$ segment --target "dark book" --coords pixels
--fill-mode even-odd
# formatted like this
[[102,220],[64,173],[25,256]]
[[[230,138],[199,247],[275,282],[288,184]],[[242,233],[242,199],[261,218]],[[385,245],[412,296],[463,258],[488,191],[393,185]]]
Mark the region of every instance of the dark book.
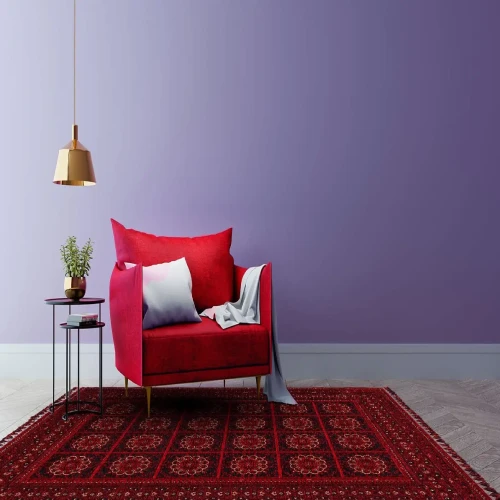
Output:
[[84,321],[80,322],[74,321],[67,321],[67,325],[72,326],[89,326],[96,325],[97,323],[96,319],[91,321]]

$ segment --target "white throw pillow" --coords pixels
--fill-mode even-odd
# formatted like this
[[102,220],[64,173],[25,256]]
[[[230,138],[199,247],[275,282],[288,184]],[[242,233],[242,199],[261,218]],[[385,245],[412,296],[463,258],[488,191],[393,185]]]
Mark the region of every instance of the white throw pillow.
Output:
[[[185,257],[175,261],[148,266],[143,266],[143,329],[152,329],[157,327],[179,323],[202,322],[196,310],[192,296],[192,278]],[[137,265],[125,262],[126,269],[128,269]]]

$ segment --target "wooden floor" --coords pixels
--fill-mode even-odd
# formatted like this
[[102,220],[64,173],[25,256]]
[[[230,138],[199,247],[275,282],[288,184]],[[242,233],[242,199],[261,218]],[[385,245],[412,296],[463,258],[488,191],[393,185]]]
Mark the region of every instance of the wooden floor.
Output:
[[[390,387],[444,439],[457,452],[500,493],[500,381],[496,380],[475,381],[475,380],[454,381],[436,380],[386,380],[378,381],[356,380],[329,380],[310,379],[306,380],[288,380],[289,387],[348,387],[353,386]],[[52,396],[51,380],[24,380],[0,379],[0,439],[8,434],[28,420],[30,416],[36,413],[48,405]],[[226,387],[255,387],[255,378],[245,379],[226,380]],[[184,385],[207,387],[222,387],[223,381]],[[56,397],[63,394],[64,381],[57,379],[56,384]],[[104,380],[105,386],[123,385],[123,380]],[[81,385],[92,386],[97,385],[97,380],[84,380]]]

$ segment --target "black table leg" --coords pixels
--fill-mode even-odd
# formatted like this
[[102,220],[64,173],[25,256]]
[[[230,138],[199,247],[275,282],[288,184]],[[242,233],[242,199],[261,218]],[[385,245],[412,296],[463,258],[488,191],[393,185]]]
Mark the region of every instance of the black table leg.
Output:
[[[102,390],[102,326],[99,330],[99,377],[100,399],[100,412],[102,416],[103,411]],[[101,306],[100,302],[98,306],[99,310],[99,317],[98,319],[100,323],[101,321]]]
[[77,409],[80,410],[80,329],[78,329],[77,332],[78,336],[77,363],[77,381],[78,385],[77,392]]
[[102,416],[103,410],[103,401],[102,394],[103,396],[102,377],[102,327],[100,327],[99,330],[99,386],[100,400],[99,398],[100,406],[100,413]]
[[52,413],[55,411],[55,305],[53,305],[53,358],[53,379],[52,383],[53,389],[53,402],[51,407],[50,410]]
[[[72,343],[71,334],[71,330],[68,330],[69,336],[69,340],[68,347],[69,351],[68,358],[68,390],[67,399],[71,398],[70,397],[71,389],[71,341]],[[71,305],[69,305],[69,314],[71,314]]]
[[66,385],[65,406],[65,415],[63,415],[63,419],[65,420],[67,419],[68,411],[68,344],[69,332],[70,331],[66,330]]
[[[103,411],[102,388],[102,326],[99,330],[99,376],[100,398],[100,414],[102,415]],[[99,310],[99,322],[101,322],[101,306],[100,302],[98,306]]]
[[71,330],[68,330],[69,336],[69,354],[68,358],[69,362],[68,376],[69,380],[69,393],[71,396],[71,388],[72,390],[71,381],[71,350],[72,338],[72,334]]

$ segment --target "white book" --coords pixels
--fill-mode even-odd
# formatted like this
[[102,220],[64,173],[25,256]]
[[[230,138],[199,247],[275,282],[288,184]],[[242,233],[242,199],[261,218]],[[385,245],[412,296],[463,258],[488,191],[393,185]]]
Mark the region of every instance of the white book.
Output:
[[67,319],[67,322],[78,323],[83,323],[89,321],[97,321],[98,317],[98,314],[94,313],[85,313],[83,314],[70,314]]

